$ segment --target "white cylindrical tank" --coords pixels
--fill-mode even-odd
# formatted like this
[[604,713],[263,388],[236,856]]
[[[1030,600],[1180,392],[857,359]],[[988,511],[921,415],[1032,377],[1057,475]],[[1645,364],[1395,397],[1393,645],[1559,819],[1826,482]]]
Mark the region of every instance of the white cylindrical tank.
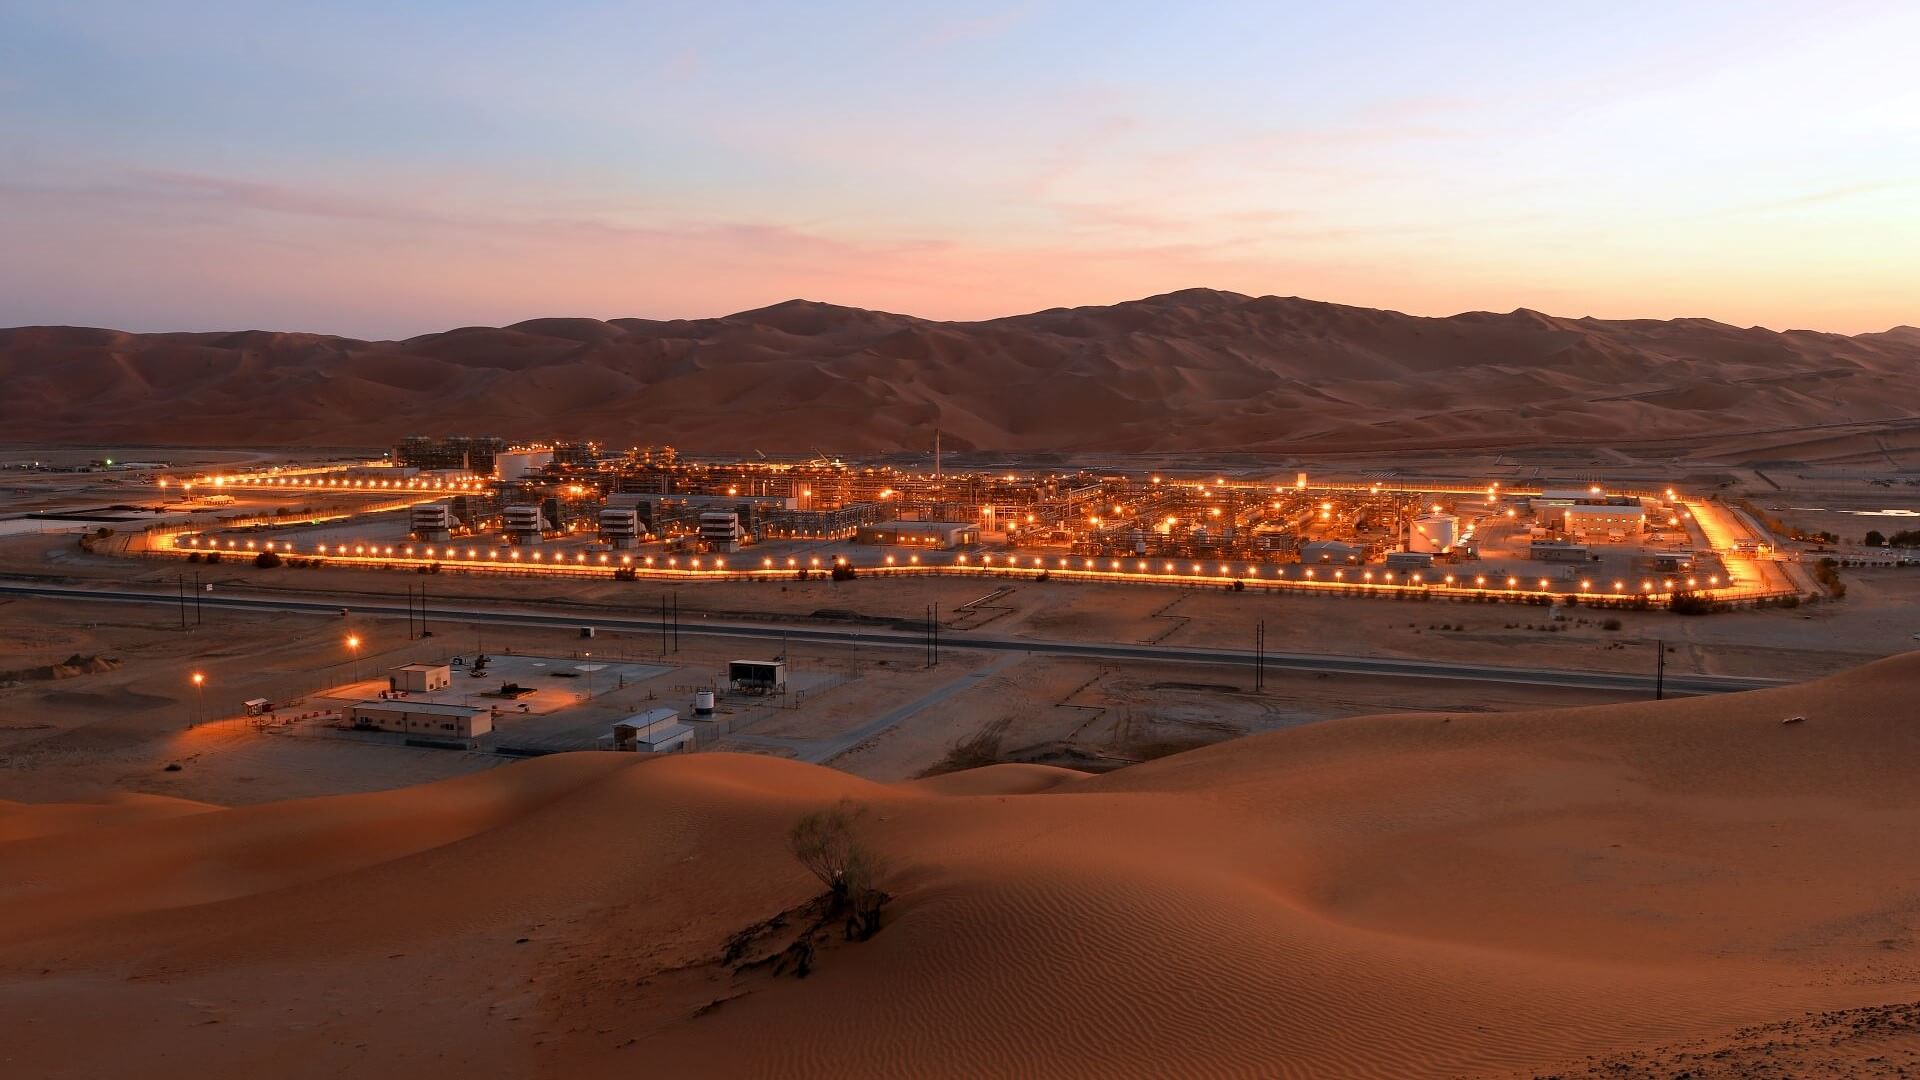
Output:
[[694,699],[694,712],[695,716],[709,717],[714,714],[716,696],[713,690],[697,690]]
[[1442,513],[1428,513],[1414,518],[1409,531],[1408,550],[1414,552],[1437,553],[1447,551],[1457,543],[1459,534],[1459,520],[1455,515]]

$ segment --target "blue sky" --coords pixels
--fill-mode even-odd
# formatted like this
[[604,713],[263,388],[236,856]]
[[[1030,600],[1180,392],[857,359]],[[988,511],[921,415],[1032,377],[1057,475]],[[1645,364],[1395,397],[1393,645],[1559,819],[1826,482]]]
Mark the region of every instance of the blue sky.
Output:
[[1527,306],[1567,315],[1680,317],[1857,332],[1920,319],[1920,83],[1908,74],[1920,5],[1889,3],[1512,4],[919,4],[0,3],[0,324],[77,323],[143,330],[263,326],[387,337],[543,315],[682,317],[720,314],[798,296],[945,318],[974,318],[1204,286],[1438,313]]

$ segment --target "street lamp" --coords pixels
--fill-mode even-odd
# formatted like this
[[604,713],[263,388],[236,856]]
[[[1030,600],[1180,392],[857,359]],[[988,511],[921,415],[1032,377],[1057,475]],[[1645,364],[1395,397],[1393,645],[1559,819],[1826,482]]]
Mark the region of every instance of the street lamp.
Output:
[[351,674],[354,682],[358,682],[358,649],[361,643],[361,638],[355,634],[349,634],[344,642],[351,652],[352,667]]
[[204,715],[204,689],[205,677],[204,673],[196,671],[191,674],[191,680],[196,692],[195,716],[190,722],[190,726],[198,722]]

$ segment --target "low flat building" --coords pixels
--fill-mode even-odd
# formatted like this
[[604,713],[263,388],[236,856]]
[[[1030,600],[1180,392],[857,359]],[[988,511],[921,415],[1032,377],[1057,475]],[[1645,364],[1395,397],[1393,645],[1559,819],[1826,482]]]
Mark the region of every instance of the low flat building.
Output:
[[425,693],[448,689],[451,684],[450,666],[445,664],[410,663],[396,668],[390,679],[391,688],[400,691]]
[[432,738],[470,739],[487,734],[493,730],[491,710],[462,705],[396,700],[360,701],[349,708],[348,717],[352,727],[359,729],[387,731]]
[[1365,560],[1366,549],[1362,546],[1334,540],[1321,540],[1302,543],[1299,547],[1301,563],[1309,564],[1357,565]]
[[1643,569],[1661,573],[1688,573],[1695,569],[1697,557],[1693,551],[1658,552],[1639,561]]
[[1391,570],[1410,570],[1431,569],[1434,564],[1434,553],[1425,551],[1399,551],[1387,554],[1384,561],[1387,568]]
[[1529,557],[1537,561],[1579,563],[1591,561],[1591,552],[1586,545],[1558,541],[1536,540],[1529,545]]
[[980,539],[978,525],[956,522],[905,520],[887,520],[860,527],[855,538],[858,543],[949,549],[977,544]]

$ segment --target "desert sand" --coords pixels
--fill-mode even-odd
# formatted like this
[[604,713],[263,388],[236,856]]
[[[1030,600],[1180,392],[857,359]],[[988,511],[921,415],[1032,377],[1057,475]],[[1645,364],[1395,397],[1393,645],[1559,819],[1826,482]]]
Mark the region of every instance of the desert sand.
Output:
[[[0,1056],[12,1076],[545,1076],[1161,1076],[1732,1075],[1798,1062],[1771,1075],[1911,1075],[1920,1065],[1919,895],[1920,656],[1904,655],[1817,682],[1745,695],[1506,714],[1402,714],[1329,721],[1221,744],[1095,777],[1053,767],[1006,765],[892,786],[781,759],[726,754],[553,756],[422,787],[222,809],[160,798],[103,807],[0,806],[0,1010],[9,1032]],[[825,941],[805,980],[758,963],[797,934],[795,911],[819,891],[784,846],[793,821],[844,798],[861,806],[860,837],[884,858],[885,924],[868,942]]]
[[938,426],[950,451],[1339,451],[1582,443],[1614,446],[1732,435],[1789,445],[1860,437],[1850,429],[1906,420],[1920,410],[1920,328],[1854,336],[1735,327],[1702,319],[1614,321],[1555,317],[1528,310],[1431,318],[1296,299],[1193,289],[1110,306],[1060,309],[973,323],[949,323],[799,300],[719,318],[669,321],[548,318],[381,342],[267,331],[147,334],[66,326],[0,329],[0,378],[13,392],[0,405],[0,425],[10,441],[45,439],[89,445],[150,440],[215,445],[384,445],[407,433],[495,432],[515,438],[596,438],[617,446],[664,443],[708,453],[927,450]]

